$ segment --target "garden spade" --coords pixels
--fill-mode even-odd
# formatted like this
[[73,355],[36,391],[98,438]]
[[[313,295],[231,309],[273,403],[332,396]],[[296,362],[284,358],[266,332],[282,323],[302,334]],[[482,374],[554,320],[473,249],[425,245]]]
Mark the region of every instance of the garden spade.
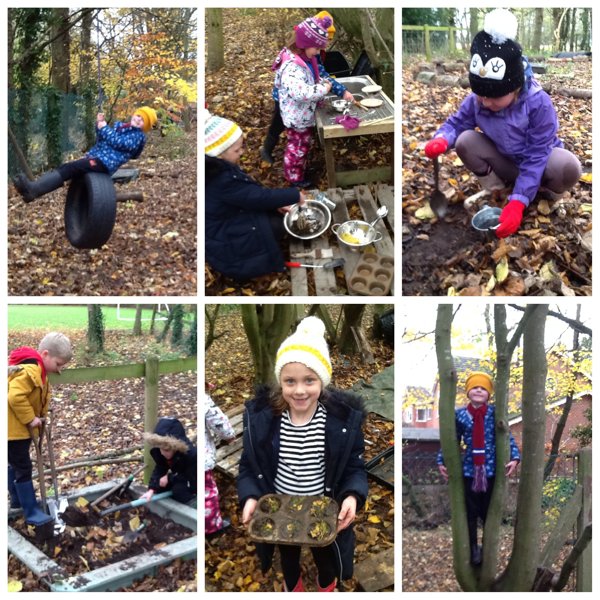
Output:
[[448,204],[447,196],[439,189],[439,157],[437,157],[433,159],[434,173],[434,179],[435,189],[430,198],[430,206],[434,214],[439,218],[444,217],[447,212]]
[[149,500],[141,498],[128,503],[126,503],[111,507],[102,511],[101,511],[100,515],[103,516],[119,511],[140,506],[156,501],[171,497],[172,495],[172,491],[166,491],[153,495]]
[[46,500],[49,514],[54,518],[54,534],[56,535],[63,532],[65,528],[65,522],[58,516],[68,507],[68,501],[66,497],[59,497],[58,482],[52,442],[51,429],[52,421],[47,420],[43,429],[45,433],[48,455],[50,463],[51,475],[55,499],[50,498]]

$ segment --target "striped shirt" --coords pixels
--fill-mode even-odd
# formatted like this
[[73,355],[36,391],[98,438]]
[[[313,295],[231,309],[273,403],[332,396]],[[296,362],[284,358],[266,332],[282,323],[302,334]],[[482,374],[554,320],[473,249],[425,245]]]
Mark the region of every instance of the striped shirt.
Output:
[[275,481],[275,489],[277,493],[296,495],[320,495],[324,493],[325,475],[325,434],[326,410],[322,404],[318,403],[316,412],[308,423],[301,425],[295,425],[291,422],[289,412],[285,410],[282,415],[280,427],[280,448],[279,459]]

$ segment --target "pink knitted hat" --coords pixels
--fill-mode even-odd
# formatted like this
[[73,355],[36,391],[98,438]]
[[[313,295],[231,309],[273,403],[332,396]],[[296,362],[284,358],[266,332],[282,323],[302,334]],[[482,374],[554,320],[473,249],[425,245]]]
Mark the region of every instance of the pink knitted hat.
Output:
[[326,16],[321,19],[314,17],[308,18],[295,27],[296,35],[296,46],[301,49],[312,48],[325,48],[329,42],[328,29],[332,24],[332,19]]

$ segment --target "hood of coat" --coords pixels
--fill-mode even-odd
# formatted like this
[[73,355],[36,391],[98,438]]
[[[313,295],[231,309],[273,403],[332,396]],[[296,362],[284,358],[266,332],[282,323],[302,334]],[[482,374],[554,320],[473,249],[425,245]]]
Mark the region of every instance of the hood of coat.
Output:
[[184,427],[179,420],[172,418],[161,418],[158,423],[153,433],[144,432],[144,438],[151,446],[160,448],[173,450],[181,453],[186,454],[191,446],[191,443],[186,436]]
[[[319,400],[325,407],[328,413],[343,421],[347,420],[353,410],[361,413],[363,422],[367,413],[364,406],[364,402],[362,398],[352,393],[329,387],[324,389]],[[246,406],[249,412],[259,412],[271,406],[270,399],[273,389],[269,386],[264,385],[257,387],[254,399],[247,402]]]

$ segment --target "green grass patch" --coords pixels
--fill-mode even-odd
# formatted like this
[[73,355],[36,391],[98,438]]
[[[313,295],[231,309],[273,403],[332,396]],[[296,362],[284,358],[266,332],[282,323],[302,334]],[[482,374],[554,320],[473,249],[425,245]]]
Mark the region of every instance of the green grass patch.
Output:
[[[9,305],[8,305],[8,331],[45,330],[67,331],[72,330],[87,330],[88,316],[87,305]],[[102,310],[104,317],[106,330],[133,330],[135,314],[135,306],[121,306],[118,311],[117,306],[103,305]],[[142,315],[142,331],[149,332],[152,309],[144,309]],[[156,325],[160,332],[161,322],[157,321]]]

